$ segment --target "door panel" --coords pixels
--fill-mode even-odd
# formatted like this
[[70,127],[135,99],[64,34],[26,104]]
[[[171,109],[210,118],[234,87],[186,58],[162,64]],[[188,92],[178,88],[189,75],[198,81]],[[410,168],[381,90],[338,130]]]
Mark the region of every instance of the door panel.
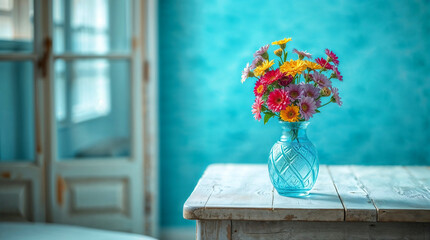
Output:
[[[132,7],[139,6],[140,1],[116,0],[54,0],[54,7],[54,44],[54,60],[53,79],[50,83],[51,93],[47,102],[51,103],[50,121],[47,125],[52,144],[49,174],[49,201],[52,208],[51,217],[53,222],[114,230],[143,233],[144,200],[143,196],[142,111],[141,73],[135,70],[136,62],[141,62],[137,49],[131,53],[131,27],[136,26],[132,33],[140,36],[138,25],[130,24]],[[59,23],[55,23],[55,4],[64,4],[58,7],[60,14]]]

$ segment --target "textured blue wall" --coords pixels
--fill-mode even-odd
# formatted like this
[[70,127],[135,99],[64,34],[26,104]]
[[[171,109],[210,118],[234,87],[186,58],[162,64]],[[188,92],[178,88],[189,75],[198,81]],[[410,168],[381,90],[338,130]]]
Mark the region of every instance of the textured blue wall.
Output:
[[338,84],[344,105],[341,109],[333,104],[326,107],[322,113],[312,119],[308,134],[318,149],[322,163],[333,164],[430,164],[430,56],[430,4],[429,0],[401,1],[261,1],[257,0],[235,1],[163,0],[159,5],[160,59],[161,181],[161,201],[162,227],[191,226],[195,222],[182,219],[182,206],[207,165],[220,162],[247,163],[266,163],[269,149],[281,134],[279,124],[273,121],[265,126],[260,122],[254,121],[251,114],[253,80],[240,84],[241,72],[246,62],[252,61],[252,54],[260,46],[285,37],[292,37],[293,41],[287,46],[310,51],[315,56],[322,56],[325,48],[332,49],[340,58],[344,82]]

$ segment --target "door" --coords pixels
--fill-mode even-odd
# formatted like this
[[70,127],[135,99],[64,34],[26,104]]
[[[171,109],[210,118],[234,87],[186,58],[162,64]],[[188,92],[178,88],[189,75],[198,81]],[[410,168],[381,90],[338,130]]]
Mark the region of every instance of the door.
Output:
[[0,0],[0,121],[0,220],[27,221],[45,221],[45,190],[43,182],[45,170],[42,136],[41,135],[43,127],[41,94],[44,78],[39,70],[38,65],[41,54],[39,46],[41,45],[40,13],[31,0]]
[[51,143],[47,153],[48,171],[48,187],[49,205],[48,220],[53,222],[124,231],[142,233],[144,224],[143,171],[142,89],[141,66],[138,66],[141,58],[140,17],[136,16],[140,8],[140,0],[54,0],[45,6],[53,14],[48,25],[53,26],[48,30],[47,37],[52,39],[53,49],[50,53],[49,81],[45,88],[46,95],[45,112],[48,119],[45,123],[47,141]]

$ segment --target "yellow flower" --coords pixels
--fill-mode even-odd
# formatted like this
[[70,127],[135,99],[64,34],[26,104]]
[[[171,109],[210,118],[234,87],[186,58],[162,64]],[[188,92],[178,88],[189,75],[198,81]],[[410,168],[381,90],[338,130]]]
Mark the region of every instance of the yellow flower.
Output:
[[285,44],[293,39],[289,38],[284,38],[283,40],[279,40],[279,41],[272,42],[272,45],[280,45]]
[[265,61],[254,70],[254,75],[258,77],[259,76],[263,75],[265,71],[271,67],[274,63],[274,60],[271,60],[270,62],[266,60],[267,61]]
[[283,121],[292,122],[297,122],[299,119],[299,107],[294,105],[290,105],[285,108],[285,109],[280,111],[280,116]]
[[316,70],[321,69],[323,68],[318,64],[307,60],[304,60],[306,67],[312,70]]
[[274,53],[276,56],[281,57],[282,55],[282,51],[284,51],[280,48],[276,50],[275,49]]
[[291,59],[289,62],[287,61],[282,64],[280,68],[280,70],[282,73],[286,73],[286,75],[290,75],[294,77],[297,74],[301,74],[305,69],[306,71],[307,66],[304,60],[295,60],[295,61]]

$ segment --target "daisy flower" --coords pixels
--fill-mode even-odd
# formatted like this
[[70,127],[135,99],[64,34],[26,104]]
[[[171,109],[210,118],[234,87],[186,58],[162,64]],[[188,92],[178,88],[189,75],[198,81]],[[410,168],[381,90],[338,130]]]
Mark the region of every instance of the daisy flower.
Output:
[[272,70],[268,71],[265,75],[261,77],[261,79],[264,84],[269,85],[285,76],[284,75],[284,74],[279,71],[279,69],[275,69],[277,70]]
[[293,84],[289,86],[286,89],[286,90],[288,93],[289,97],[293,100],[295,100],[299,98],[301,94],[302,90],[300,85]]
[[334,87],[332,87],[331,90],[332,94],[333,94],[331,98],[331,101],[336,103],[340,106],[342,106],[342,102],[340,97],[339,94],[338,89]]
[[263,75],[267,69],[268,69],[274,64],[274,60],[271,60],[270,62],[266,60],[267,61],[265,61],[254,70],[254,75],[258,77],[259,76]]
[[312,55],[309,53],[305,51],[300,51],[296,49],[293,49],[293,52],[297,54],[300,57],[298,58],[304,59],[302,58],[307,57],[308,59],[312,59]]
[[307,68],[311,70],[315,70],[322,69],[322,68],[319,64],[306,60],[304,60],[304,62]]
[[261,97],[256,97],[254,104],[252,106],[252,113],[254,114],[254,118],[259,121],[261,120],[261,108],[264,102]]
[[289,75],[287,76],[285,76],[278,80],[279,85],[286,87],[288,85],[293,81],[293,76]]
[[289,39],[285,38],[284,39],[277,41],[272,42],[272,45],[280,45],[285,44],[292,40],[292,38],[287,38]]
[[270,93],[267,100],[267,104],[268,108],[274,112],[278,112],[285,108],[290,102],[288,98],[288,94],[285,90],[281,89],[276,89]]
[[247,64],[243,71],[242,70],[241,83],[243,84],[248,77],[251,69],[250,70],[249,63],[247,63]]
[[328,59],[329,63],[331,61],[336,65],[340,64],[339,63],[338,58],[333,52],[328,49],[325,49],[325,52],[328,57],[329,57]]
[[314,74],[311,74],[313,80],[320,88],[327,87],[331,87],[331,82],[324,74],[316,72],[312,73]]
[[287,75],[290,75],[295,76],[296,74],[300,74],[305,70],[308,68],[303,60],[292,60],[292,58],[289,62],[287,61],[282,64],[279,69],[281,69],[279,70]]
[[259,55],[255,57],[251,64],[251,69],[255,69],[258,66],[263,62],[264,62],[264,59]]
[[333,69],[333,66],[328,62],[324,59],[322,58],[318,58],[314,60],[317,61],[315,62],[324,68],[327,69]]
[[337,66],[336,65],[333,69],[334,73],[333,71],[334,76],[332,77],[339,79],[337,80],[343,81],[343,77],[339,71]]
[[311,84],[304,84],[302,87],[302,96],[306,97],[310,97],[314,99],[318,98],[320,94],[320,90],[316,87]]
[[266,85],[263,83],[262,79],[261,79],[257,81],[254,88],[254,92],[255,96],[261,97],[264,93],[266,89]]
[[313,98],[309,97],[305,97],[301,99],[299,103],[300,111],[301,116],[306,120],[309,120],[316,112],[316,104]]
[[284,110],[281,110],[280,115],[280,116],[283,121],[292,122],[297,122],[299,119],[299,107],[294,105],[289,105],[291,106],[287,106]]
[[261,56],[266,53],[270,45],[269,44],[267,45],[262,46],[259,50],[258,50],[254,53],[254,57]]

